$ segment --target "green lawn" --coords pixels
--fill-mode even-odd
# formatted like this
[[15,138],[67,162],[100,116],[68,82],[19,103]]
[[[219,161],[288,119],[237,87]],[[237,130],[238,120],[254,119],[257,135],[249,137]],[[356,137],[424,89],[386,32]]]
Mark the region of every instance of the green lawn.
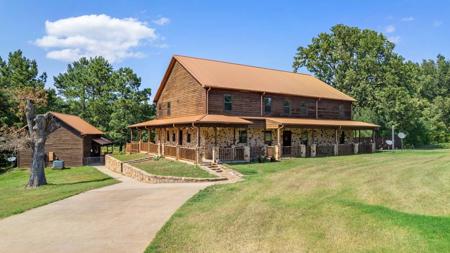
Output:
[[450,252],[450,150],[430,150],[428,151],[402,151],[394,153],[388,152],[364,155],[287,160],[273,163],[236,165],[233,167],[246,175],[246,180],[239,183],[209,187],[197,194],[177,211],[157,235],[146,252]]
[[29,177],[29,173],[27,169],[16,169],[8,171],[0,175],[0,218],[23,212],[29,209],[47,204],[88,190],[116,183],[117,181],[102,173],[92,167],[77,167],[61,170],[46,169],[46,176],[48,185],[43,186],[36,189],[26,189],[25,186]]
[[148,156],[148,154],[144,153],[133,153],[131,154],[119,153],[117,154],[113,154],[113,157],[121,161],[129,161],[144,158]]
[[143,162],[137,163],[133,163],[133,165],[151,174],[157,175],[170,176],[186,177],[203,178],[215,178],[216,176],[202,169],[197,166],[185,163],[179,161],[175,161],[162,158],[158,160],[150,160]]

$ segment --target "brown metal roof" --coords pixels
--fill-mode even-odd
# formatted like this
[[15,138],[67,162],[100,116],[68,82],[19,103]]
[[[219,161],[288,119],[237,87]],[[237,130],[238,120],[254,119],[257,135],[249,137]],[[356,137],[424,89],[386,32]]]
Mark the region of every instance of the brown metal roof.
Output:
[[52,115],[66,124],[73,128],[77,131],[82,135],[99,135],[103,134],[103,132],[99,130],[84,120],[77,116],[73,115],[54,112],[51,112]]
[[110,140],[106,138],[102,137],[98,138],[96,138],[92,140],[100,145],[109,145],[114,143]]
[[251,91],[300,96],[350,101],[355,101],[355,99],[341,92],[311,75],[271,69],[219,61],[176,55],[172,59],[167,72],[159,88],[154,100],[157,101],[165,84],[168,74],[173,66],[174,60],[178,61],[203,87],[207,87],[227,89]]
[[157,119],[143,122],[135,124],[128,126],[129,128],[138,127],[157,126],[161,126],[177,124],[182,124],[203,123],[232,124],[241,124],[245,125],[252,124],[252,122],[235,116],[217,115],[210,115],[212,114],[205,115],[204,114],[200,115],[188,116],[171,118],[161,119]]
[[372,129],[379,128],[379,125],[359,121],[347,120],[335,120],[315,119],[293,118],[277,118],[272,117],[268,118],[264,118],[268,121],[273,124],[275,124],[287,126],[291,125],[292,126],[298,125],[299,126],[308,126],[315,127],[313,126],[332,127],[342,127],[346,128],[367,129]]

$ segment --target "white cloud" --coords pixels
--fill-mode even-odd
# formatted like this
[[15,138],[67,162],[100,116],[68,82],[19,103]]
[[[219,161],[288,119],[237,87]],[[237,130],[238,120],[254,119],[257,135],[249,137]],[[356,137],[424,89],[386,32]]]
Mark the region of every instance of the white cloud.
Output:
[[62,19],[54,21],[45,21],[46,35],[36,40],[35,44],[40,47],[48,50],[47,55],[48,58],[70,62],[78,59],[84,57],[102,56],[112,62],[117,62],[123,59],[133,57],[142,57],[142,53],[131,50],[148,41],[155,41],[158,37],[154,29],[150,27],[145,23],[132,18],[120,19],[101,14],[103,15],[87,15]]
[[415,20],[415,18],[411,16],[407,16],[409,17],[405,17],[401,18],[401,21],[406,22],[411,22]]
[[385,32],[387,33],[391,33],[395,32],[396,29],[394,25],[388,25],[387,27],[386,25]]
[[439,20],[435,20],[433,23],[434,28],[435,27],[438,27],[442,25],[443,23],[443,22]]
[[393,43],[396,44],[398,44],[400,41],[400,36],[392,36],[388,37],[388,40]]
[[153,23],[154,23],[161,26],[169,24],[171,20],[168,18],[166,17],[162,17],[158,19],[153,21]]

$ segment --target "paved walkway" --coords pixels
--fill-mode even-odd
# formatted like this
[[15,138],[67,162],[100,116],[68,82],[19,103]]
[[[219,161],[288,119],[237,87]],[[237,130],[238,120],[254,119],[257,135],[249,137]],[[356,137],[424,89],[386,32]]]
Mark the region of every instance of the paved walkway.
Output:
[[212,183],[148,184],[142,183],[108,170],[102,166],[97,166],[99,170],[122,181],[121,183],[93,190],[0,220],[0,252],[14,253],[19,252],[48,252],[81,252],[85,253],[94,252],[139,252],[143,252],[158,231],[176,210],[188,199],[200,190]]

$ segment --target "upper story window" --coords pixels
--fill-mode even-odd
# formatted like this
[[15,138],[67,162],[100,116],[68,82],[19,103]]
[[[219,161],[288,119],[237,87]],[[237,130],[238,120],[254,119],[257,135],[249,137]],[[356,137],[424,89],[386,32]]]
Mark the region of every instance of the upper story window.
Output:
[[306,102],[301,102],[300,107],[300,114],[302,115],[306,115],[307,113],[307,107]]
[[287,100],[286,99],[283,103],[283,110],[284,114],[285,114],[289,115],[291,112],[290,102]]
[[239,143],[247,143],[247,130],[240,130],[239,133]]
[[270,97],[265,97],[264,100],[264,110],[265,114],[270,114],[272,111],[272,98]]
[[171,114],[171,102],[167,102],[167,116],[170,116]]
[[232,96],[227,94],[225,94],[224,97],[224,110],[227,111],[232,111]]
[[345,116],[345,108],[343,104],[339,104],[338,111],[339,109],[339,116],[342,118],[346,117]]

